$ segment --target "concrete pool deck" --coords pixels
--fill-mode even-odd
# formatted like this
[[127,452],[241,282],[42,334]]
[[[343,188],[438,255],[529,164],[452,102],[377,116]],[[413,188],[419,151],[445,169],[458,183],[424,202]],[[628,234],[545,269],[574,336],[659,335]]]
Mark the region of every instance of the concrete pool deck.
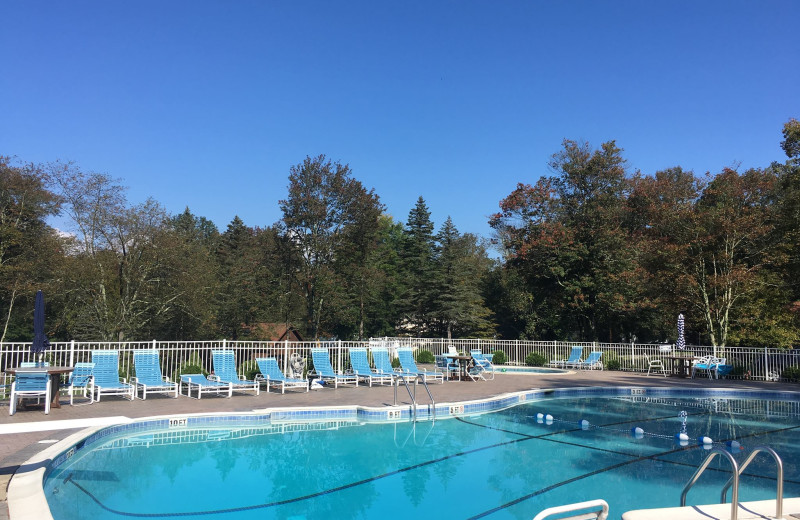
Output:
[[[61,409],[52,409],[48,416],[39,408],[18,411],[13,417],[8,415],[8,400],[0,401],[0,514],[0,520],[9,520],[5,493],[10,478],[26,460],[56,442],[87,427],[118,423],[153,416],[232,412],[249,412],[268,408],[355,405],[375,407],[388,406],[394,404],[394,388],[388,387],[360,385],[356,387],[326,388],[305,393],[290,389],[284,394],[262,391],[261,395],[239,394],[230,399],[208,395],[200,400],[181,397],[173,399],[160,394],[149,396],[147,400],[128,401],[119,397],[104,397],[102,401],[83,406],[70,406],[68,397],[61,396]],[[564,374],[499,374],[492,382],[452,381],[428,385],[437,403],[450,403],[488,398],[508,393],[534,389],[596,387],[626,387],[727,388],[740,390],[800,392],[800,384],[700,378],[692,379],[609,371],[583,371]],[[410,405],[408,393],[401,386],[397,394],[398,405]],[[421,404],[427,403],[427,395],[423,391],[416,396]]]

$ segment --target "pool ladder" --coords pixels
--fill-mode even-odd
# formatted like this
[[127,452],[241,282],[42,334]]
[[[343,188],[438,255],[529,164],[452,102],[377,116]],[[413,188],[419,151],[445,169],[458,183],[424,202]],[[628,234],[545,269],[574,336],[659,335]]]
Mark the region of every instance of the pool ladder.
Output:
[[776,463],[777,471],[776,514],[776,518],[782,518],[783,502],[783,469],[782,460],[772,448],[765,446],[756,446],[743,463],[740,468],[735,459],[728,451],[718,447],[713,448],[702,464],[698,468],[683,490],[680,503],[681,507],[685,507],[687,494],[708,466],[717,455],[721,455],[730,461],[733,471],[733,475],[723,487],[721,494],[721,503],[725,503],[728,489],[732,487],[731,515],[729,520],[738,520],[738,505],[739,479],[746,468],[755,457],[762,452],[767,453],[773,457]]
[[417,383],[421,382],[425,389],[430,399],[431,403],[428,407],[429,416],[432,416],[433,420],[435,420],[436,411],[435,406],[435,401],[426,382],[423,374],[418,374],[413,377],[413,394],[405,375],[402,373],[395,373],[394,396],[394,405],[397,406],[397,390],[401,381],[402,381],[411,399],[412,405],[412,417],[413,421],[417,421],[417,410],[416,391]]

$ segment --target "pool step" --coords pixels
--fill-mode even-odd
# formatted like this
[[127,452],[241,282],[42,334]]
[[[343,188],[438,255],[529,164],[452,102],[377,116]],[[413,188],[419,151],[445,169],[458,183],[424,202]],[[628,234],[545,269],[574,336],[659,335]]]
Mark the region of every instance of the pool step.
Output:
[[[665,508],[657,509],[644,509],[628,511],[622,515],[622,520],[730,520],[732,506],[728,503],[694,506]],[[776,503],[775,499],[751,502],[740,502],[738,510],[738,520],[775,519]],[[783,498],[783,519],[789,519],[800,518],[800,498]]]

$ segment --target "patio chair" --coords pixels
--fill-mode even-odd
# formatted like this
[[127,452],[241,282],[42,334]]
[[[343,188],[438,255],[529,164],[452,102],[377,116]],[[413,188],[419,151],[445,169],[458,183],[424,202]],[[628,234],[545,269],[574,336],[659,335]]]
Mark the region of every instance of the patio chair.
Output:
[[233,390],[249,391],[253,391],[256,396],[260,394],[260,386],[258,382],[241,378],[237,373],[234,352],[231,350],[212,350],[212,356],[214,371],[214,379],[224,383],[231,383]]
[[724,377],[731,373],[733,369],[733,365],[727,364],[727,358],[718,358],[718,362],[715,366],[713,370],[716,378],[718,379],[720,376]]
[[16,412],[18,400],[25,398],[44,398],[45,404],[45,414],[49,414],[51,401],[50,393],[51,387],[50,376],[45,372],[37,372],[35,373],[21,373],[17,374],[15,379],[11,386],[11,390],[9,406],[9,415],[12,415]]
[[374,382],[380,384],[385,383],[392,384],[394,380],[393,374],[387,374],[373,370],[370,365],[368,356],[367,349],[362,347],[349,348],[351,366],[354,374],[360,379],[367,381],[370,388]]
[[261,373],[255,376],[255,380],[259,383],[266,382],[267,386],[267,391],[269,394],[269,387],[273,386],[281,389],[281,394],[285,393],[285,388],[303,388],[307,393],[309,390],[309,382],[307,379],[291,378],[286,377],[281,370],[275,358],[256,358],[256,362]]
[[668,374],[666,368],[660,358],[651,358],[648,354],[644,354],[645,359],[648,364],[647,376],[649,376],[652,370],[661,371],[665,378]]
[[442,371],[445,375],[445,379],[449,380],[452,374],[459,375],[460,373],[460,366],[456,360],[443,354],[441,355],[435,355],[435,362],[436,368]]
[[331,380],[334,382],[334,387],[338,389],[338,384],[354,384],[358,387],[358,378],[355,374],[341,373],[337,373],[332,367],[329,353],[327,348],[312,348],[311,351],[314,368],[313,373],[320,379],[324,381]]
[[112,395],[120,395],[132,401],[135,395],[135,386],[126,382],[124,378],[119,378],[119,358],[117,350],[109,351],[102,351],[94,350],[92,353],[92,361],[95,365],[93,371],[94,387],[96,395],[95,400],[99,402],[103,394]]
[[134,352],[134,363],[137,376],[132,379],[136,389],[136,394],[140,388],[142,393],[141,399],[145,400],[148,392],[153,393],[162,393],[170,395],[174,398],[178,398],[178,384],[162,374],[160,362],[159,352],[154,349],[139,351]]
[[76,363],[72,372],[69,377],[67,390],[70,397],[70,405],[74,406],[74,398],[76,391],[82,392],[83,397],[89,399],[89,403],[80,403],[83,404],[92,404],[94,401],[94,382],[93,377],[94,363],[80,362]]
[[203,374],[180,374],[180,388],[179,392],[181,393],[184,386],[187,390],[186,396],[192,398],[192,389],[197,390],[197,399],[201,399],[203,393],[213,393],[218,395],[223,394],[228,398],[232,397],[233,386],[231,383],[216,381],[218,380],[210,380]]
[[389,375],[393,376],[397,374],[397,371],[393,368],[389,357],[389,353],[387,347],[374,347],[371,349],[374,365],[377,373],[384,375]]
[[422,375],[423,379],[427,384],[428,378],[434,381],[439,380],[443,385],[444,381],[444,376],[443,372],[433,370],[435,371],[422,370],[418,368],[413,357],[413,349],[406,347],[397,349],[399,359],[403,374],[414,376]]
[[569,357],[566,359],[556,360],[552,360],[547,364],[551,367],[556,367],[569,368],[569,366],[575,367],[581,360],[583,350],[583,346],[573,346],[570,353]]
[[[480,374],[490,374],[489,380],[493,380],[495,375],[494,370],[494,366],[491,361],[492,354],[486,355],[479,349],[472,349],[470,352],[474,367],[478,370]],[[486,375],[480,376],[486,381]]]
[[603,364],[601,360],[602,352],[598,351],[592,351],[586,359],[577,364],[577,368],[582,369],[587,369],[591,370],[596,369],[603,370]]

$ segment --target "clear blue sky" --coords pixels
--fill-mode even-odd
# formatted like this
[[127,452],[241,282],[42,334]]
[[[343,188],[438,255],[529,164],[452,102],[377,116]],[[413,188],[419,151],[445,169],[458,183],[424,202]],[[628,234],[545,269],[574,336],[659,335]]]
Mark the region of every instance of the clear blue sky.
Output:
[[450,214],[460,231],[490,236],[487,218],[516,185],[551,173],[545,164],[565,138],[588,141],[595,147],[612,138],[622,148],[631,168],[648,174],[676,165],[702,173],[733,165],[748,168],[785,160],[779,145],[782,125],[791,117],[800,118],[800,2],[796,1],[395,1],[221,1],[9,1],[0,2],[0,152],[25,162],[74,161],[85,170],[107,173],[129,187],[128,200],[139,203],[150,195],[174,214],[188,207],[197,215],[212,219],[222,231],[237,213],[250,226],[268,226],[281,218],[277,200],[286,197],[289,168],[318,153],[350,165],[355,178],[376,191],[392,216],[403,223],[420,194],[427,200],[437,229]]

